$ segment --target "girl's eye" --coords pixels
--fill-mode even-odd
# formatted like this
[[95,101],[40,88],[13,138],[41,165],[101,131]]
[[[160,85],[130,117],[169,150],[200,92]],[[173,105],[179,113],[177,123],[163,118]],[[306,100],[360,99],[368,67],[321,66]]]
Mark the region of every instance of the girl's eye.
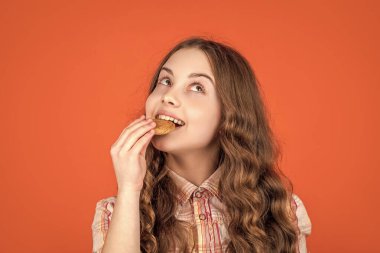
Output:
[[163,77],[165,78],[160,79],[159,83],[160,83],[164,80],[168,80],[170,79]]
[[[203,93],[205,92],[204,87],[201,83],[197,82],[193,82],[192,85],[194,87],[200,87],[201,90],[197,89],[194,90],[197,92]],[[157,82],[160,84],[162,84],[166,86],[163,81],[166,80],[168,80],[170,83],[170,79],[167,77],[163,77]]]
[[201,91],[197,90],[197,92],[204,92],[204,90],[203,86],[199,83],[195,82],[196,83],[192,83],[194,84],[193,87],[200,87],[201,89]]

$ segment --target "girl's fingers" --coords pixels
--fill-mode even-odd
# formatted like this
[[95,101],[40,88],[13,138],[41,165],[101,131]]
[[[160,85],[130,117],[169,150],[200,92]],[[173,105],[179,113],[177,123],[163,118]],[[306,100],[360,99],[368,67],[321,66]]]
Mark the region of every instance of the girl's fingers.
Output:
[[134,125],[139,122],[140,122],[145,119],[145,115],[141,115],[141,116],[129,124],[126,128],[128,128]]
[[145,119],[145,115],[143,115],[141,116],[132,122],[126,127],[124,128],[121,134],[121,135],[128,129],[132,126],[144,120]]
[[144,158],[145,156],[146,150],[152,137],[154,136],[154,130],[151,130],[149,131],[139,139],[131,149],[131,152],[136,155],[141,154]]
[[114,144],[113,146],[116,147],[118,147],[122,145],[125,140],[128,136],[128,133],[130,133],[134,131],[137,128],[143,125],[148,123],[149,122],[142,117],[129,124],[130,125],[123,130],[118,139]]
[[[131,134],[127,134],[128,136],[128,137],[125,142],[122,146],[120,152],[121,153],[128,152],[135,144],[137,140],[147,132],[155,127],[155,123],[153,122],[151,122],[147,124],[140,127],[136,127],[137,129],[130,133]],[[137,126],[139,124],[135,125]]]

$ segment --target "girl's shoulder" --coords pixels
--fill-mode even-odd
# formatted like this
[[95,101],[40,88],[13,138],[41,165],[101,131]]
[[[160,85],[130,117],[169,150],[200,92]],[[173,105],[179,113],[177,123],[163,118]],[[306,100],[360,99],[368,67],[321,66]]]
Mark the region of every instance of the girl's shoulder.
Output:
[[[94,221],[92,226],[96,226],[96,224],[103,224],[108,222],[111,220],[114,207],[116,200],[116,196],[111,196],[99,200],[96,204]],[[292,203],[293,207],[296,211],[297,223],[301,233],[305,235],[310,235],[312,226],[310,218],[308,214],[305,206],[303,202],[299,196],[293,193],[292,195],[293,201]]]
[[113,210],[116,200],[116,196],[111,196],[99,200],[97,201],[95,209],[95,213],[99,215],[99,218],[105,216],[102,214],[106,214],[108,218],[111,218]]
[[114,206],[116,201],[116,196],[110,196],[112,197],[107,197],[100,200],[96,202],[94,219],[92,225],[94,227],[107,223],[111,220]]
[[93,253],[101,252],[109,226],[111,219],[114,206],[116,200],[116,196],[112,196],[106,198],[100,199],[96,204],[94,218],[91,226],[92,230],[93,246]]
[[114,204],[116,201],[116,197],[118,196],[111,196],[103,198],[98,201],[97,201],[96,205],[99,206],[101,206],[105,204]]
[[297,195],[293,193],[292,195],[293,199],[293,204],[296,209],[296,213],[298,224],[298,226],[302,234],[306,235],[310,235],[312,226],[311,221],[308,214],[305,206],[303,202],[298,195]]

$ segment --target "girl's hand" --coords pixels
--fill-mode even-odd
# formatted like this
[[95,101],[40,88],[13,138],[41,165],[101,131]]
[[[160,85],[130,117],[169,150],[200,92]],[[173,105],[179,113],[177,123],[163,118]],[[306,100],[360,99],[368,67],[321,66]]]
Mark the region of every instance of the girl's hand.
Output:
[[118,185],[118,194],[128,191],[141,191],[143,185],[143,181],[146,173],[146,164],[145,155],[146,149],[150,141],[154,134],[155,123],[150,119],[144,119],[146,116],[142,116],[135,120],[126,127],[121,134],[116,142],[112,146],[110,151]]

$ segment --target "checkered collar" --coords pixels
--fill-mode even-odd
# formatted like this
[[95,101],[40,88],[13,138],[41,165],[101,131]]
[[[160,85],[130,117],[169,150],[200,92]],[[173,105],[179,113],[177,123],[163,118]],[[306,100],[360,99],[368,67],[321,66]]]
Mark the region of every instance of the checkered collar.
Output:
[[221,171],[220,167],[217,168],[210,177],[205,180],[199,187],[190,182],[166,166],[169,172],[168,174],[171,179],[173,180],[177,187],[180,190],[177,196],[181,204],[182,204],[188,201],[193,193],[195,191],[199,189],[203,190],[204,189],[208,190],[211,194],[211,195],[216,196],[220,199],[220,193],[218,188],[218,184],[220,179]]

